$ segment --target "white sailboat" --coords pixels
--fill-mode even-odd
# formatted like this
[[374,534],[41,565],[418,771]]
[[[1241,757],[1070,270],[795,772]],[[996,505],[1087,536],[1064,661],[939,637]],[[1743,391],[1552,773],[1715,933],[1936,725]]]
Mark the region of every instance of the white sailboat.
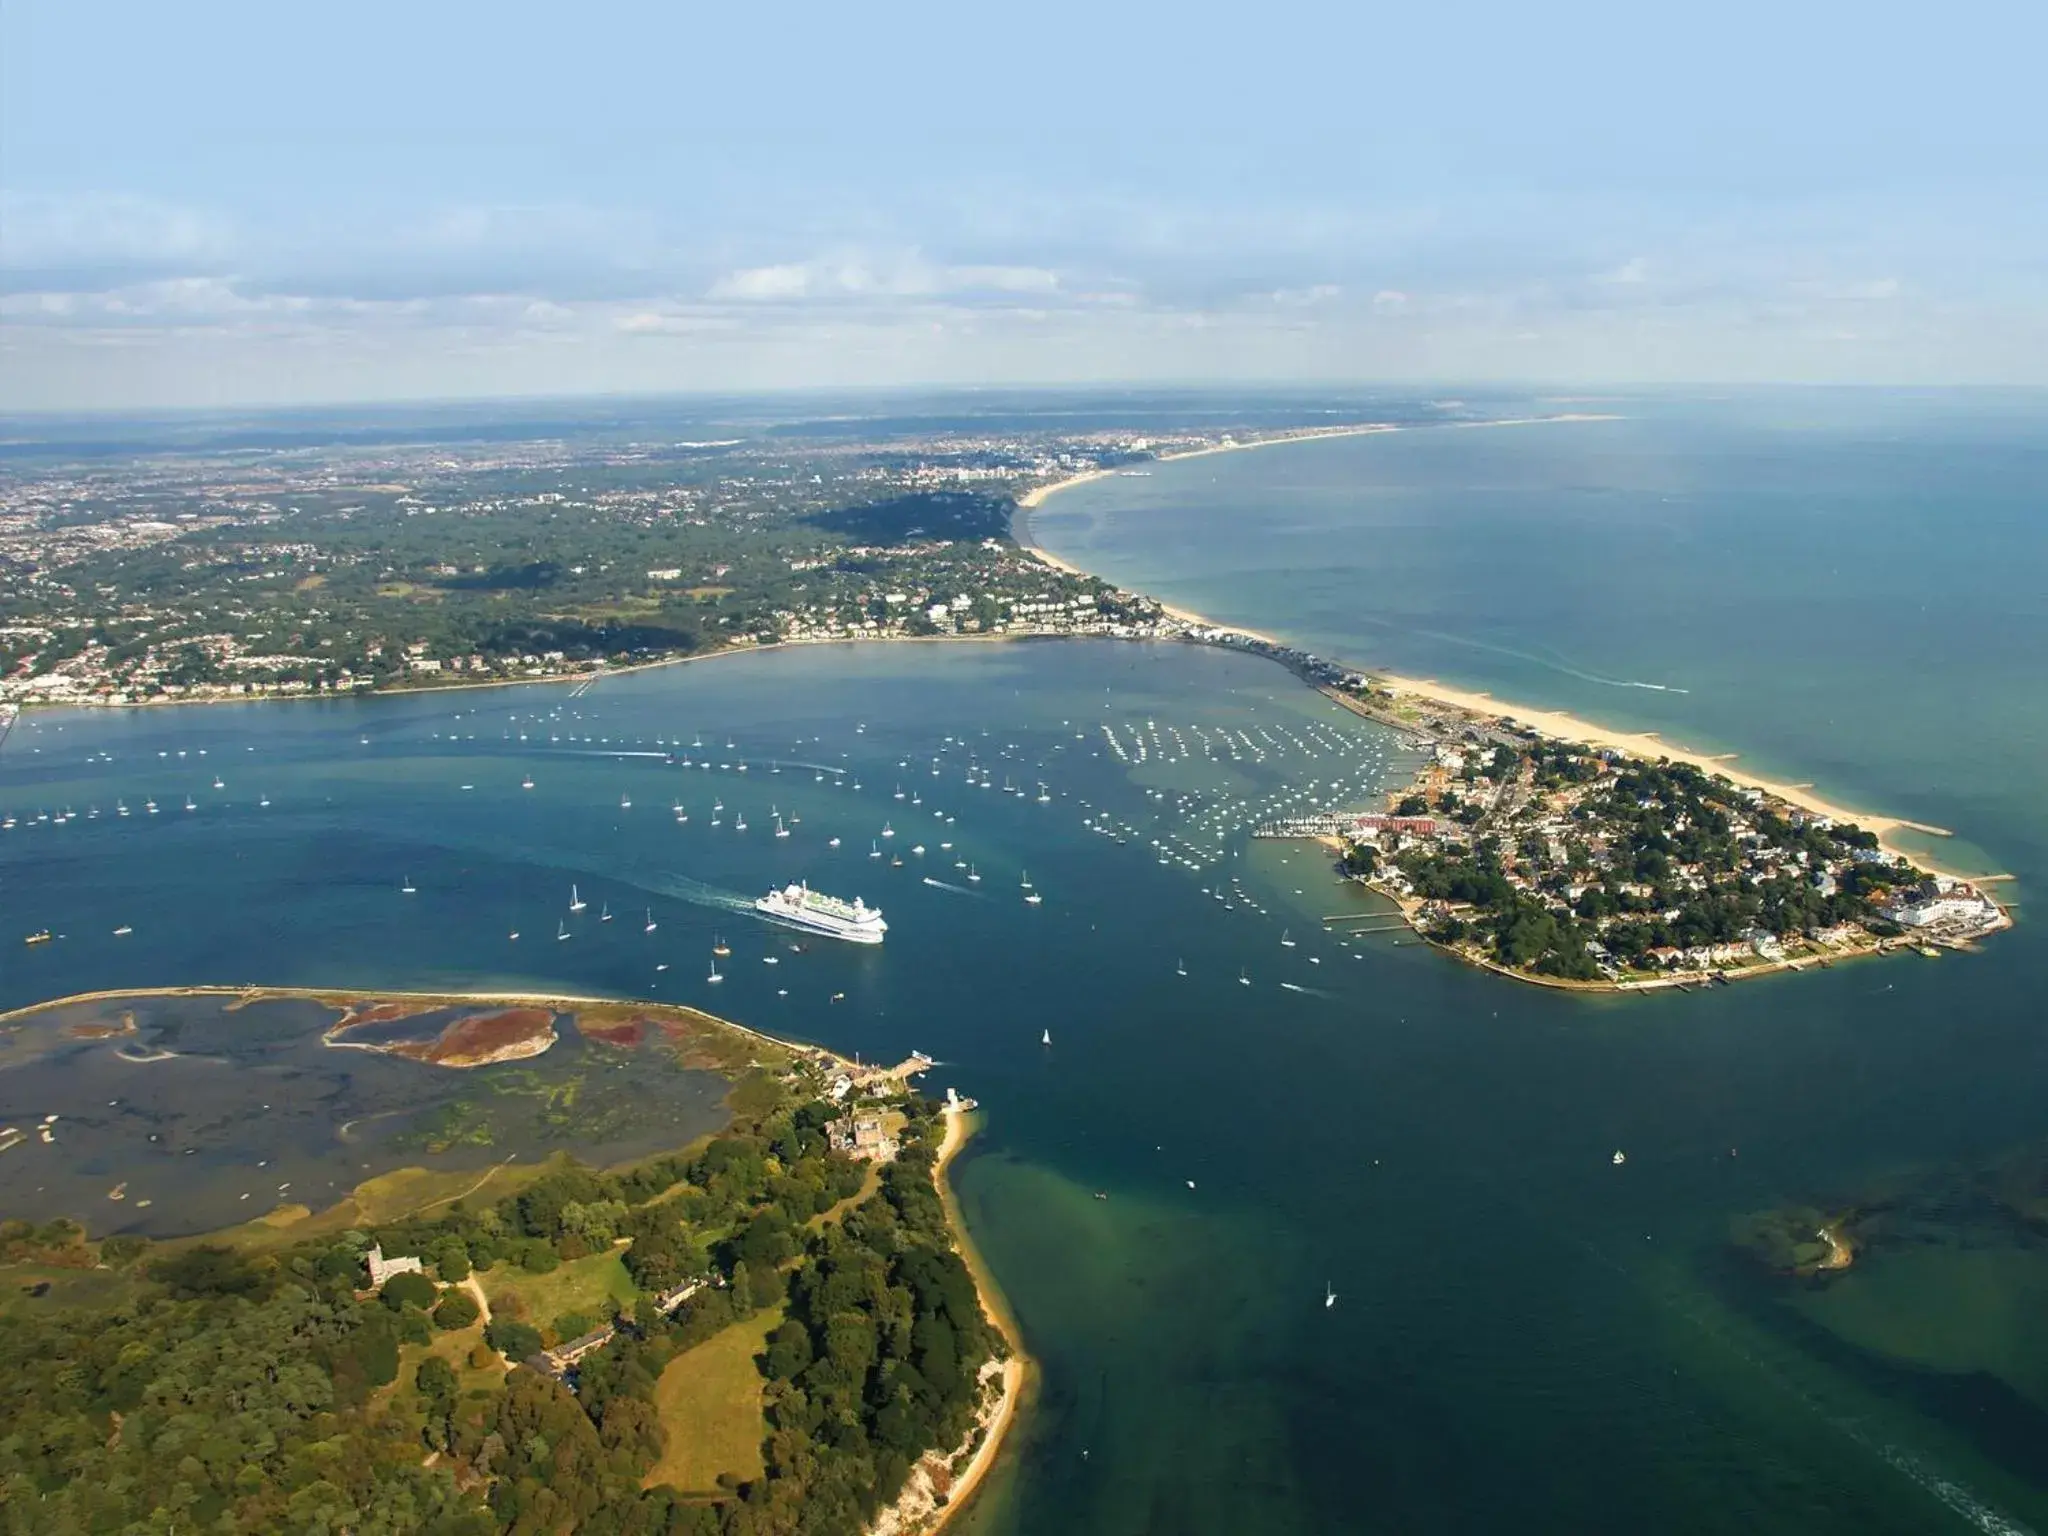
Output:
[[588,904],[580,898],[577,886],[572,882],[572,889],[571,900],[568,908],[570,912],[575,913],[585,910]]
[[1049,1046],[1051,1042],[1049,1028],[1043,1029],[1041,1043],[1045,1046]]
[[647,911],[643,932],[650,933],[656,931],[658,925],[652,916],[650,907]]
[[1333,1308],[1337,1299],[1337,1295],[1331,1285],[1326,1280],[1326,1290],[1325,1305],[1326,1309]]
[[778,814],[776,818],[776,828],[774,836],[780,840],[790,836],[789,830],[783,823],[782,817]]
[[717,967],[716,958],[712,962],[710,971],[706,980],[711,983],[719,983],[724,979]]
[[1291,937],[1288,930],[1283,929],[1283,935],[1281,941],[1282,947],[1295,947],[1295,942]]
[[401,886],[401,893],[410,895],[415,893],[416,888],[409,876],[403,877],[403,882]]
[[612,914],[610,914],[607,902],[602,906],[600,921],[608,923],[612,920]]
[[981,878],[975,869],[970,863],[968,874],[969,883],[979,883]]
[[1250,983],[1247,973],[1241,967],[1240,979],[1239,977],[1240,984],[1248,987]]
[[558,920],[558,928],[557,941],[567,941],[571,936],[566,927],[566,922]]
[[1185,966],[1184,959],[1177,959],[1177,974],[1184,977],[1188,974],[1187,970]]

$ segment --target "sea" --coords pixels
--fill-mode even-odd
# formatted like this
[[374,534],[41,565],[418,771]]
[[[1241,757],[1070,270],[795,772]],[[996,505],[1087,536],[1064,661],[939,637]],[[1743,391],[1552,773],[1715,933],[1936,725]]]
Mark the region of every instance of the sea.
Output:
[[[678,1001],[867,1058],[935,1057],[926,1085],[978,1099],[981,1129],[954,1174],[968,1224],[1038,1367],[1019,1430],[959,1527],[971,1533],[2048,1532],[2048,954],[2027,905],[2048,870],[2048,408],[2036,397],[1838,392],[1534,403],[1604,420],[1414,429],[1154,464],[1050,497],[1029,530],[1052,553],[1163,598],[1318,650],[1728,752],[1765,774],[1953,833],[1923,845],[1950,867],[1997,876],[2019,924],[1972,955],[1874,960],[1686,995],[1570,997],[1473,971],[1413,941],[1314,846],[1250,836],[1281,813],[1369,806],[1413,769],[1413,745],[1330,704],[1266,661],[1218,648],[1113,640],[793,647],[562,685],[294,704],[31,713],[0,752],[0,1010],[86,990],[209,984],[562,992]],[[123,1042],[42,1042],[15,1032],[0,1051],[0,1125],[55,1127],[0,1154],[5,1214],[75,1214],[99,1232],[210,1221],[171,1161],[192,1143],[220,1181],[324,1127],[267,1115],[233,1051],[141,1051],[57,1074],[51,1051],[115,1053]],[[1905,1213],[1826,1283],[1770,1275],[1730,1243],[1745,1217],[1787,1206]],[[282,1065],[401,1118],[432,1109],[439,1067],[307,1048]],[[752,900],[791,878],[883,907],[889,938],[872,949],[808,938],[759,920]],[[490,1138],[445,1153],[450,1162],[545,1151],[560,1128],[483,1107]],[[421,1154],[397,1134],[348,1150],[370,1173]],[[157,1152],[125,1126],[145,1082]]]

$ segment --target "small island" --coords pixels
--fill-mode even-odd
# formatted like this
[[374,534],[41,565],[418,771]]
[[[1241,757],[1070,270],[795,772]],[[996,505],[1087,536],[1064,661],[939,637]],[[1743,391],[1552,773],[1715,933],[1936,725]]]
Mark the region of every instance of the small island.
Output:
[[[190,989],[241,1006],[314,1005],[335,1015],[325,1038],[468,1074],[513,1073],[571,1029],[591,1051],[669,1050],[729,1079],[724,1127],[666,1153],[604,1168],[562,1152],[473,1171],[400,1170],[371,1180],[325,1211],[285,1202],[236,1227],[154,1240],[124,1230],[96,1236],[75,1218],[0,1221],[0,1349],[12,1390],[0,1417],[0,1480],[35,1495],[53,1528],[122,1528],[166,1511],[202,1530],[591,1531],[697,1536],[775,1531],[925,1533],[957,1509],[991,1461],[1023,1387],[1023,1360],[944,1188],[945,1165],[970,1135],[972,1101],[930,1098],[911,1086],[926,1058],[883,1069],[759,1034],[687,1008],[602,999]],[[52,1015],[71,1040],[96,1041],[92,1011],[168,993],[72,998],[5,1019]]]

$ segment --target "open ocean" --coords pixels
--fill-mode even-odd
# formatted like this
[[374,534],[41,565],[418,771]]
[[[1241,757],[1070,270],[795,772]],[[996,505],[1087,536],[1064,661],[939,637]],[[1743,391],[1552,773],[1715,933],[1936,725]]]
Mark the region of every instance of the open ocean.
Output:
[[[211,982],[608,992],[695,1003],[754,1026],[872,1055],[939,1057],[928,1084],[981,1098],[986,1124],[956,1174],[970,1225],[1044,1370],[1019,1436],[963,1528],[993,1533],[2048,1532],[2048,1241],[2043,1228],[1931,1220],[1821,1290],[1776,1283],[1729,1257],[1729,1221],[1763,1207],[1983,1186],[1985,1171],[2048,1139],[2048,955],[2025,900],[2048,872],[2048,412],[2012,398],[1795,396],[1730,402],[1618,401],[1625,422],[1404,433],[1196,459],[1057,495],[1033,519],[1049,550],[1122,582],[1325,650],[1727,750],[1849,801],[1955,829],[1946,857],[2016,875],[2021,924],[1972,958],[1900,958],[1675,997],[1579,999],[1503,982],[1384,932],[1341,943],[1320,919],[1367,906],[1311,847],[1246,841],[1256,816],[1287,805],[1359,805],[1405,772],[1399,746],[1254,658],[1184,646],[1091,642],[788,649],[607,679],[582,696],[542,687],[353,702],[32,714],[1,750],[0,1008],[93,988]],[[79,1149],[120,1117],[104,1063],[74,1090],[0,1063],[0,1125],[60,1114],[57,1142],[0,1153],[0,1211],[74,1210],[104,1231],[135,1213],[80,1193]],[[790,940],[745,912],[771,881],[796,877],[883,905],[891,933],[879,950]],[[120,1071],[187,1074],[189,1115],[216,1104],[215,1156],[259,1157],[268,1132],[247,1093],[208,1088],[229,1062],[123,1062]],[[175,1205],[169,1161],[92,1168]]]

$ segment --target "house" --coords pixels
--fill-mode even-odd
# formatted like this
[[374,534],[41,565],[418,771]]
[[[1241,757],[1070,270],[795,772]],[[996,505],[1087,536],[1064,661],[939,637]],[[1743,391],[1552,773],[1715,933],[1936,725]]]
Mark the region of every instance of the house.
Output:
[[371,1289],[380,1289],[386,1281],[396,1275],[408,1273],[424,1273],[423,1260],[416,1256],[400,1256],[387,1259],[383,1254],[380,1246],[372,1246],[365,1255]]
[[855,1157],[880,1161],[892,1161],[899,1149],[897,1141],[888,1134],[882,1116],[874,1114],[851,1114],[829,1124],[827,1128],[828,1143],[832,1150],[843,1152]]

